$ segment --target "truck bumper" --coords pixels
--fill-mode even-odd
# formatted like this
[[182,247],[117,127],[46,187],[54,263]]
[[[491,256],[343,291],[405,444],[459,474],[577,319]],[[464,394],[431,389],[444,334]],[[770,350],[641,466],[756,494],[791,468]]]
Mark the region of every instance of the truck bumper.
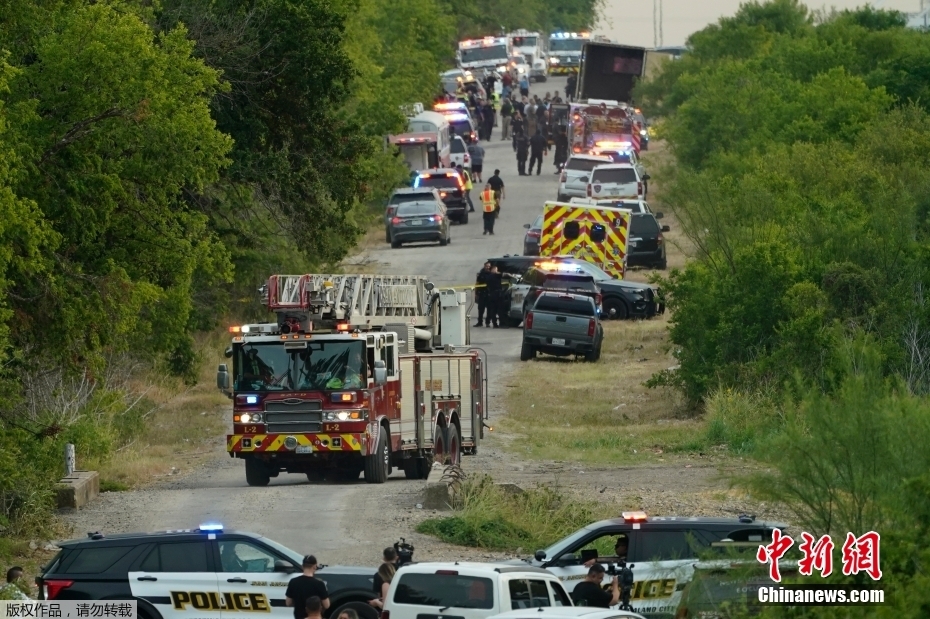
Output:
[[[352,452],[367,454],[370,441],[366,433],[296,433],[294,434],[235,434],[227,435],[227,450],[233,458],[239,455],[271,453],[282,455],[292,455],[297,457],[319,453],[336,453],[341,454]],[[294,441],[287,441],[291,437]]]
[[595,348],[595,340],[576,340],[566,339],[565,344],[556,346],[552,344],[552,338],[546,337],[524,336],[524,343],[528,344],[540,352],[556,356],[563,356],[579,354],[593,351]]

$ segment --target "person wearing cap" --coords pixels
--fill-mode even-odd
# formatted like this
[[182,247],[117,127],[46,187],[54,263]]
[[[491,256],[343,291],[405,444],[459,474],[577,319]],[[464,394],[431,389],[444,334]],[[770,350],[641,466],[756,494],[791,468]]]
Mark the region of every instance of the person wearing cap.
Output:
[[609,608],[619,602],[620,598],[619,577],[614,575],[611,582],[611,591],[606,591],[601,587],[606,570],[601,564],[595,563],[589,569],[587,576],[573,590],[571,595],[575,606],[583,606],[601,608]]
[[323,581],[314,577],[319,565],[314,555],[306,555],[302,562],[303,574],[290,580],[285,593],[285,606],[294,608],[294,619],[305,619],[307,611],[307,601],[314,597],[319,598],[323,610],[330,608],[330,602],[326,585]]

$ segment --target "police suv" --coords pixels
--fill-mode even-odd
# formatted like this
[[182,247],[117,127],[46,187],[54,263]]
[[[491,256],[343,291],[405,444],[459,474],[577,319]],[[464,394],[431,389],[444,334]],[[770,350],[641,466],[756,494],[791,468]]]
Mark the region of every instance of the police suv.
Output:
[[[695,564],[703,557],[704,561],[716,554],[722,558],[730,551],[751,549],[770,541],[773,528],[783,530],[788,525],[771,522],[757,522],[752,515],[734,518],[674,517],[650,517],[641,512],[623,512],[622,517],[593,523],[556,542],[548,548],[537,551],[534,557],[522,561],[535,567],[542,567],[560,578],[569,594],[586,575],[591,563],[598,562],[609,569],[603,584],[608,584],[624,565],[632,571],[632,587],[629,593],[632,610],[650,618],[666,618],[674,616],[686,584],[693,578]],[[625,556],[618,556],[618,540],[623,540]]]
[[[90,533],[87,538],[58,543],[61,550],[36,579],[42,600],[137,600],[139,619],[224,619],[260,616],[278,619],[293,619],[293,609],[285,606],[285,592],[290,579],[301,572],[302,555],[260,535],[224,530],[219,524],[206,524],[197,529],[106,536],[100,533]],[[330,597],[330,615],[335,616],[345,608],[354,608],[362,619],[377,619],[377,613],[366,601],[372,598],[374,568],[322,566],[316,576],[326,582]]]

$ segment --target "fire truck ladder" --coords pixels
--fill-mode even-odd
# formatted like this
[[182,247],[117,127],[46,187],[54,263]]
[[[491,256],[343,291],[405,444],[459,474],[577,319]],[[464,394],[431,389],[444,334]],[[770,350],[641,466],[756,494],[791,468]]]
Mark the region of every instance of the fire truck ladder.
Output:
[[337,322],[346,322],[354,327],[382,327],[389,324],[403,323],[422,328],[432,327],[438,316],[429,312],[432,286],[425,277],[356,274],[352,275],[334,274],[306,274],[302,275],[271,275],[262,291],[263,301],[270,310],[279,314],[279,319],[285,316],[304,315],[317,326],[330,326]]

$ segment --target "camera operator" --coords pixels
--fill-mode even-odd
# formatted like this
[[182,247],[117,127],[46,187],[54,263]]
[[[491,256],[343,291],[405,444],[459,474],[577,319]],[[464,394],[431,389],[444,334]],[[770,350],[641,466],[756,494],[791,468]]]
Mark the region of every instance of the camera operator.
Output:
[[596,563],[589,568],[587,576],[572,590],[572,598],[575,605],[580,606],[607,608],[617,604],[620,599],[619,576],[613,576],[610,591],[604,590],[601,585],[606,571],[601,564]]
[[[615,553],[615,557],[618,562],[626,560],[628,552],[629,541],[625,534],[620,534],[617,539],[614,547]],[[584,567],[592,567],[598,560],[598,558],[593,558],[584,563]]]

